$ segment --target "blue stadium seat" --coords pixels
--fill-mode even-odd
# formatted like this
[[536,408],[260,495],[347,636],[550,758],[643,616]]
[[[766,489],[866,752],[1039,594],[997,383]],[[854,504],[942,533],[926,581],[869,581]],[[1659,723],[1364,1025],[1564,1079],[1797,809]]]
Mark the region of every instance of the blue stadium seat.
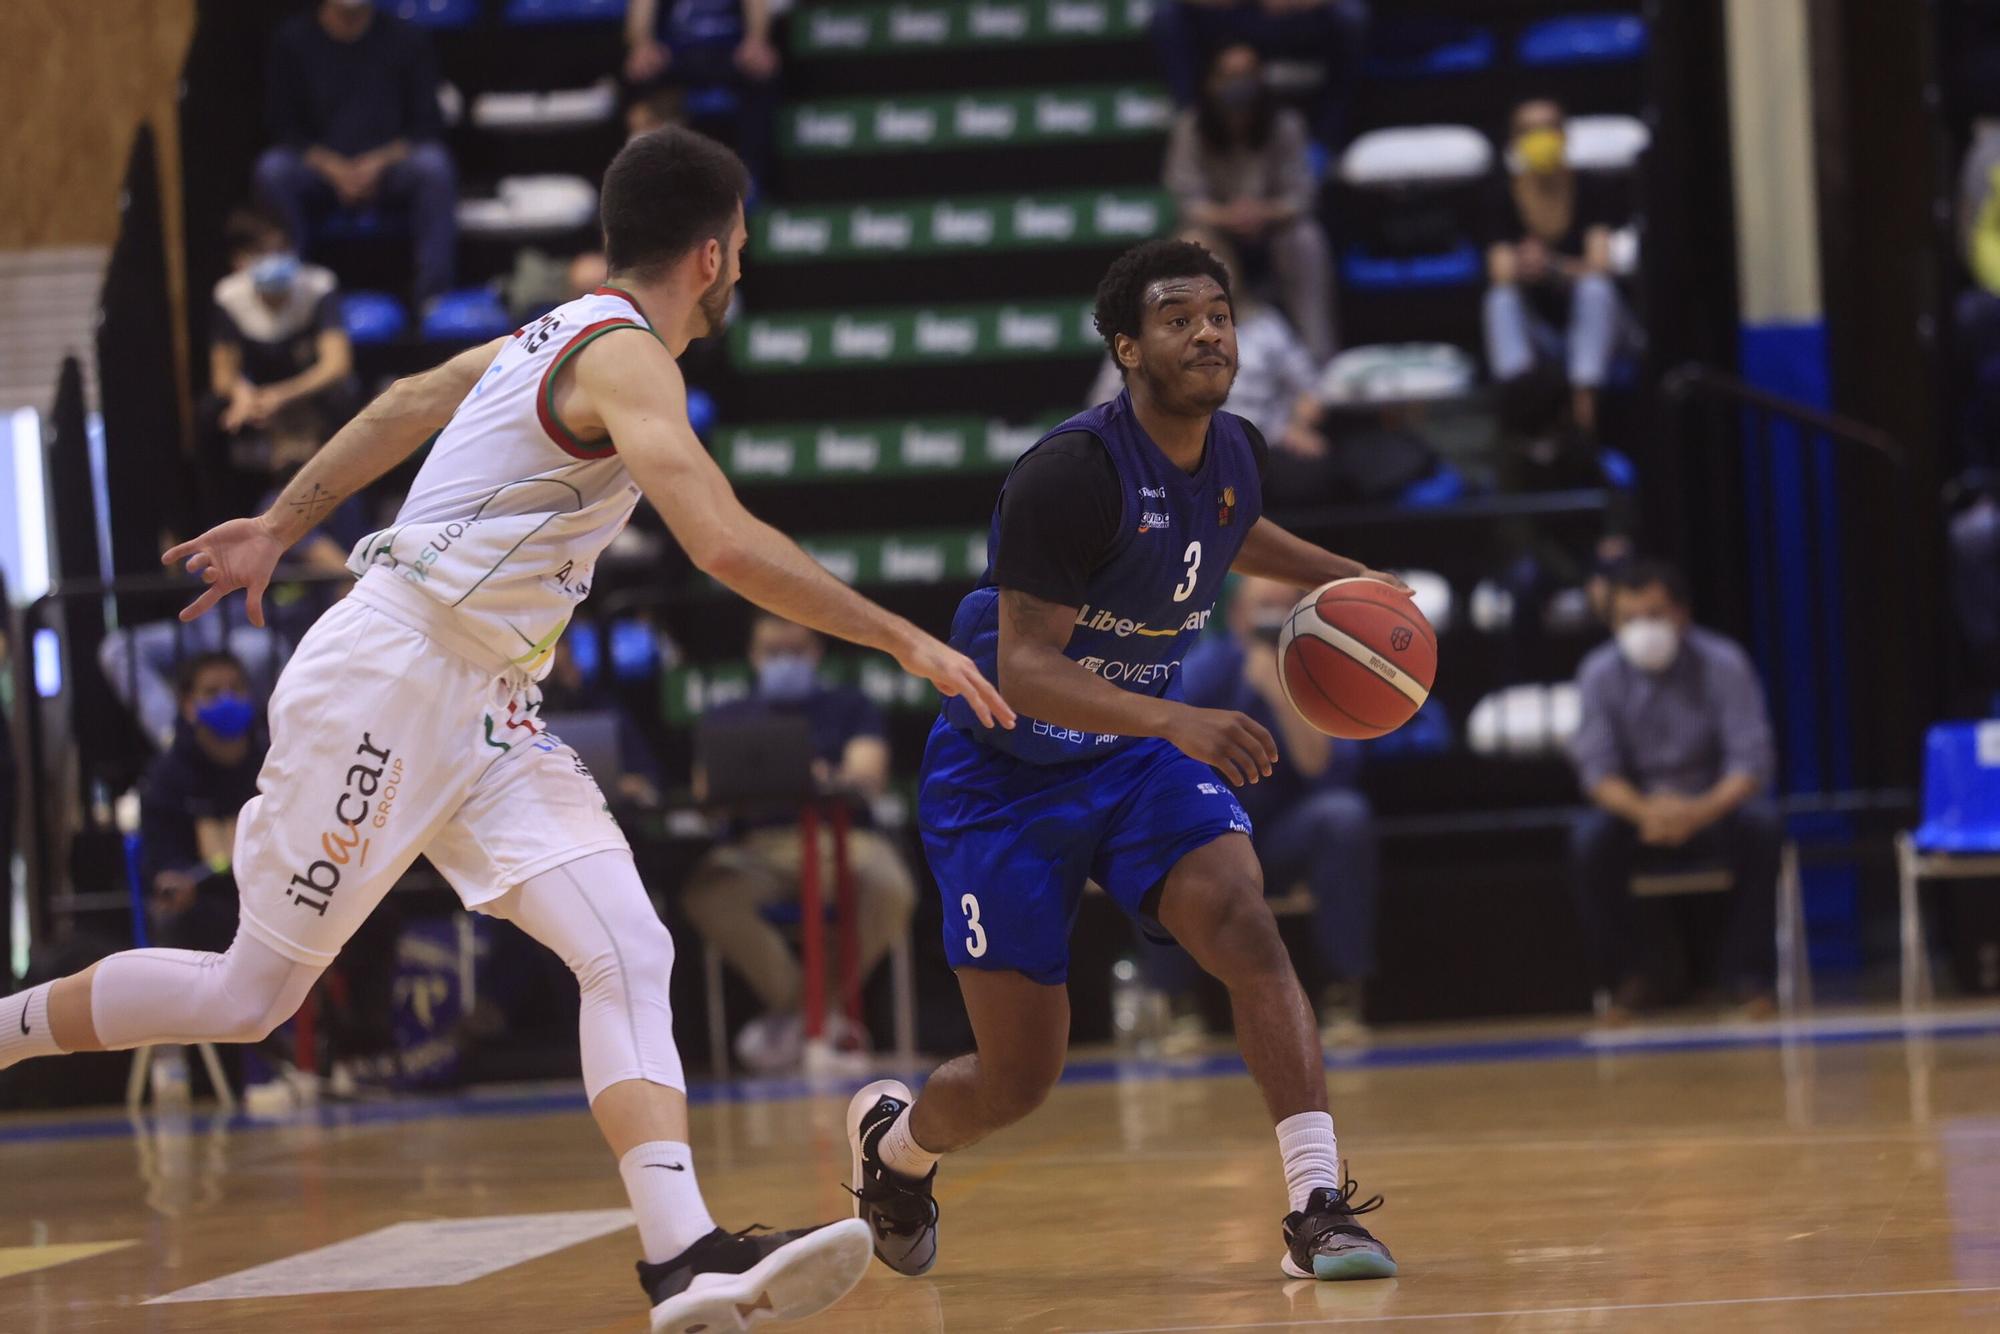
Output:
[[1441,703],[1432,696],[1413,717],[1399,729],[1366,743],[1371,758],[1440,754],[1452,750],[1453,738],[1450,720]]
[[1636,465],[1629,455],[1621,451],[1607,447],[1600,450],[1599,458],[1601,471],[1607,484],[1616,489],[1624,491],[1635,491],[1639,481]]
[[425,338],[440,341],[475,341],[493,338],[507,333],[517,326],[495,292],[488,288],[478,287],[443,293],[433,301],[423,317],[422,327]]
[[1372,35],[1364,72],[1374,78],[1414,80],[1477,72],[1493,67],[1498,44],[1492,30],[1478,25],[1442,20],[1409,19],[1382,24]]
[[1928,730],[1923,778],[1923,820],[1913,835],[1916,847],[1922,853],[2000,855],[2000,723],[1944,722]]
[[1483,281],[1484,269],[1479,253],[1468,241],[1451,250],[1437,254],[1397,258],[1376,257],[1359,245],[1349,247],[1341,260],[1343,282],[1357,290],[1375,291],[1469,285]]
[[503,18],[510,24],[525,25],[568,22],[617,21],[623,19],[627,6],[626,0],[507,0]]
[[341,304],[342,322],[351,341],[357,345],[378,344],[393,341],[401,336],[407,326],[407,318],[401,303],[386,293],[367,291],[350,291],[343,295]]
[[407,230],[407,216],[402,210],[386,210],[372,205],[358,209],[337,208],[319,217],[312,225],[316,240],[351,241],[372,239],[401,233]]
[[1468,490],[1464,475],[1449,462],[1440,461],[1431,474],[1409,485],[1398,497],[1398,503],[1405,507],[1422,509],[1443,507],[1462,499]]
[[456,28],[469,26],[477,22],[480,16],[481,0],[376,0],[377,7],[419,26],[436,29]]
[[1525,66],[1543,68],[1615,63],[1639,60],[1647,49],[1647,30],[1644,20],[1632,14],[1569,15],[1533,24],[1522,33],[1515,50],[1518,61]]
[[687,394],[687,411],[690,424],[697,436],[706,439],[710,430],[716,423],[718,416],[717,406],[712,396],[702,389],[689,387]]
[[683,111],[690,119],[721,118],[734,115],[738,109],[739,99],[734,89],[727,85],[712,85],[689,89],[682,100]]

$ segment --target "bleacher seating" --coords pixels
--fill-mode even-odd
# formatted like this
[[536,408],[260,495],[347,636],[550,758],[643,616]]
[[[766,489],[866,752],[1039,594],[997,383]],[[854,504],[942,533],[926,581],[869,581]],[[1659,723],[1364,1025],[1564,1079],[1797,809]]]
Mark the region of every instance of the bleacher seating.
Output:
[[1522,65],[1532,68],[1553,68],[1629,62],[1643,58],[1648,41],[1645,20],[1633,14],[1595,14],[1557,17],[1538,22],[1523,32],[1516,45],[1516,57]]
[[357,345],[366,346],[392,342],[402,335],[408,324],[407,316],[401,304],[396,298],[385,293],[369,291],[348,291],[341,296],[341,311],[343,325],[350,339]]

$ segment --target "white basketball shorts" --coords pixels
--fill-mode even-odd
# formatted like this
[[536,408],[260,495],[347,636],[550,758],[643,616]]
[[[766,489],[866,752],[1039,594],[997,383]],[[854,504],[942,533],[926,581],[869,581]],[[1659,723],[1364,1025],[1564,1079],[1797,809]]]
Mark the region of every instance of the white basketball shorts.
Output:
[[593,853],[629,847],[591,774],[573,750],[539,723],[539,687],[452,629],[449,612],[386,570],[376,570],[314,624],[280,677],[269,707],[272,743],[253,797],[239,817],[234,854],[243,929],[296,962],[325,967],[419,854],[427,856],[469,909],[490,901],[542,872]]

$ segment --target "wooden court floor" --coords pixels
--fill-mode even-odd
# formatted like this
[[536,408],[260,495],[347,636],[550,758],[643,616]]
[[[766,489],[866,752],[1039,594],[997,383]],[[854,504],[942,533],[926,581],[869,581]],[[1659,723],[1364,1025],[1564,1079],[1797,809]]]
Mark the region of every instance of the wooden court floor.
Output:
[[[1658,1330],[2000,1329],[2000,1013],[1983,1010],[1928,1036],[1842,1031],[1788,1044],[1707,1029],[1620,1039],[1637,1045],[1584,1050],[1571,1033],[1493,1034],[1459,1046],[1432,1035],[1379,1043],[1369,1060],[1336,1060],[1329,1076],[1342,1146],[1362,1187],[1389,1196],[1374,1222],[1404,1266],[1397,1281],[1345,1284],[1286,1282],[1277,1271],[1282,1190],[1268,1126],[1253,1086],[1227,1063],[1082,1068],[1033,1120],[944,1166],[942,1259],[929,1279],[907,1281],[877,1268],[843,1306],[811,1326],[828,1331],[1136,1331],[1330,1328]],[[615,1173],[575,1094],[310,1118],[273,1128],[156,1121],[136,1131],[117,1118],[0,1118],[0,1331],[631,1331],[645,1328]],[[794,1224],[845,1212],[842,1095],[782,1096],[699,1106],[694,1137],[708,1199],[724,1225]],[[519,1260],[467,1282],[468,1255]],[[204,1284],[230,1296],[142,1304]],[[366,1290],[396,1276],[442,1286]]]

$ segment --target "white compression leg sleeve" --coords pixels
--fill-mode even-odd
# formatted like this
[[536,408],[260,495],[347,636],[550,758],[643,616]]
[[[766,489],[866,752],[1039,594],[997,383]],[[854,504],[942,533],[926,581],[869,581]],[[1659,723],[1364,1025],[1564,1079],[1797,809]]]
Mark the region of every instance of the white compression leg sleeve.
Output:
[[673,1035],[669,983],[675,954],[672,939],[647,896],[629,851],[600,852],[534,876],[487,910],[512,922],[557,953],[579,978],[582,1070],[586,1093],[593,1100],[611,1084],[636,1079],[685,1091],[685,1075]]
[[296,1013],[322,970],[285,957],[241,931],[225,954],[161,948],[134,950],[109,956],[98,963],[91,989],[92,1021],[103,1047],[115,1050],[157,1043],[258,1042]]

